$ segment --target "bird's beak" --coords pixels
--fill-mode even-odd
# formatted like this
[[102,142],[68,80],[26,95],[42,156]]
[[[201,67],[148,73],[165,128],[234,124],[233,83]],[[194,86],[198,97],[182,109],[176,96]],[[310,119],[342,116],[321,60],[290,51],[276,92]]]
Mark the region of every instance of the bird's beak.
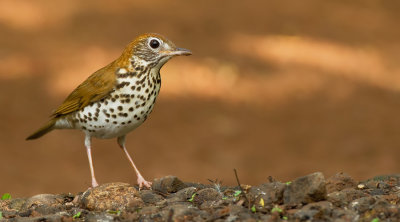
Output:
[[165,51],[164,53],[170,56],[179,56],[183,55],[187,56],[192,54],[190,50],[182,48],[176,48],[173,50],[169,51]]

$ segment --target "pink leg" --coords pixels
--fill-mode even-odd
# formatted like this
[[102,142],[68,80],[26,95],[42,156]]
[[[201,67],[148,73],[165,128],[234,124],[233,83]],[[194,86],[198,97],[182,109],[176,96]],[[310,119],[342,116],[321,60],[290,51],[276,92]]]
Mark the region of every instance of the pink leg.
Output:
[[92,187],[97,187],[98,185],[98,184],[95,177],[93,164],[92,160],[91,147],[91,137],[88,135],[86,135],[85,140],[85,145],[87,152],[89,162],[91,173],[92,183]]
[[134,163],[127,150],[125,146],[125,136],[120,136],[122,137],[118,137],[118,143],[121,149],[125,152],[126,156],[130,162],[134,169],[137,176],[137,182],[139,186],[139,189],[143,188],[141,187],[151,188],[152,183],[148,181],[146,181],[137,168]]

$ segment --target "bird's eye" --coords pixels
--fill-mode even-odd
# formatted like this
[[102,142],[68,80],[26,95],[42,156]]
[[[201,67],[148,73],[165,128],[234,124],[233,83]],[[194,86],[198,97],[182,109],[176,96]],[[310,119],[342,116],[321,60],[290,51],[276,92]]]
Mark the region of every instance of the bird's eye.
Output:
[[154,39],[152,39],[149,43],[150,47],[154,49],[158,48],[160,46],[160,42],[158,40]]

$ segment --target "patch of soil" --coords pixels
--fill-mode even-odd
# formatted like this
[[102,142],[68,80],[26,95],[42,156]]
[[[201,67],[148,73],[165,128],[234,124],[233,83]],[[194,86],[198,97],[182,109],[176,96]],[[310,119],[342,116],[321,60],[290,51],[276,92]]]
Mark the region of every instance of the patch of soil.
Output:
[[325,180],[323,173],[318,172],[301,177],[289,182],[283,182],[277,181],[270,177],[268,182],[256,186],[244,185],[233,187],[222,186],[218,181],[213,181],[209,184],[185,183],[173,175],[154,180],[152,190],[142,190],[125,183],[111,183],[92,188],[77,194],[40,194],[32,197],[7,200],[0,200],[0,210],[2,219],[10,221],[16,221],[28,219],[34,221],[171,221],[306,221],[397,221],[400,216],[400,175],[378,176],[362,182],[357,182],[347,174],[339,173]]

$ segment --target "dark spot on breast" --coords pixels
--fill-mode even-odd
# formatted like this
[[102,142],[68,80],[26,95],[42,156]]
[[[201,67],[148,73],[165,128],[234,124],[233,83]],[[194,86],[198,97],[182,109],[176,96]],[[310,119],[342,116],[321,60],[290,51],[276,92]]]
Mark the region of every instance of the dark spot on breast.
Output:
[[131,112],[134,110],[133,106],[132,108],[131,106],[128,110]]
[[127,113],[118,113],[118,116],[125,117],[129,116],[128,115]]
[[137,89],[136,88],[136,86],[134,85],[130,88],[133,90]]
[[108,114],[106,109],[104,109],[102,110],[104,114],[108,117],[110,117],[110,114]]
[[109,119],[104,120],[107,122],[109,122]]
[[117,117],[114,113],[112,116],[112,118],[116,118]]
[[112,108],[108,109],[111,111],[109,112],[114,112],[114,109]]
[[126,86],[129,86],[130,84],[131,83],[125,81],[123,82],[122,82],[116,86],[116,89],[118,89],[122,88]]
[[113,124],[117,124],[117,121],[113,121]]
[[117,100],[115,98],[111,98],[111,101],[114,102]]
[[[128,73],[123,73],[125,74],[117,74],[117,77],[120,78],[124,78],[128,77]],[[118,71],[117,70],[117,72],[118,72]]]
[[118,106],[118,110],[121,111],[123,110],[123,107],[122,106]]

